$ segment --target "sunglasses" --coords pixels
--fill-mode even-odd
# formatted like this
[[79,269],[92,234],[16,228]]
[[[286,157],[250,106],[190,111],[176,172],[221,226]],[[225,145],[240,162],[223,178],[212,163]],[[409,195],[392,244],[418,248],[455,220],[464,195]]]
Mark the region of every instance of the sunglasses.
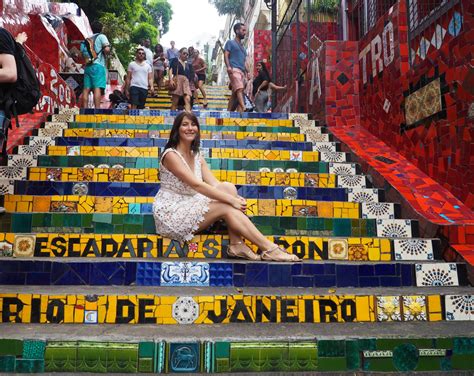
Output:
[[138,55],[145,55],[145,53],[143,52],[137,52]]

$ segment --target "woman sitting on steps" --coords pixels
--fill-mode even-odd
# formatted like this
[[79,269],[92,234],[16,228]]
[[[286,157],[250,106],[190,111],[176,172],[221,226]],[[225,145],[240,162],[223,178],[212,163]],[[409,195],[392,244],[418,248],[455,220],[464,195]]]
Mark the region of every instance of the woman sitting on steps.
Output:
[[[171,132],[160,162],[160,177],[161,185],[153,204],[153,213],[158,234],[182,242],[190,241],[196,232],[204,230],[218,220],[223,219],[227,224],[230,241],[227,252],[228,256],[254,260],[283,261],[302,261],[296,256],[288,253],[267,239],[255,226],[245,214],[246,208],[246,200],[238,194],[235,186],[227,182],[220,182],[214,177],[205,160],[199,153],[200,131],[198,120],[194,114],[189,112],[182,112],[175,119]],[[260,256],[244,243],[245,239],[256,245],[262,251]]]

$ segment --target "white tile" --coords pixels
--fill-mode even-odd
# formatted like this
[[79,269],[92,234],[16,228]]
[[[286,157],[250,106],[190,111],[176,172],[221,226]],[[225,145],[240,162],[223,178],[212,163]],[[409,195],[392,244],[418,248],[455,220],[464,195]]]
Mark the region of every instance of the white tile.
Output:
[[308,118],[308,114],[298,113],[289,113],[288,115],[288,119],[292,120],[301,119],[307,120]]
[[209,264],[202,262],[162,262],[160,280],[162,286],[209,286]]
[[6,180],[0,180],[0,195],[14,194],[14,181]]
[[8,166],[23,167],[36,167],[37,165],[37,158],[36,156],[26,155],[9,155],[8,158]]
[[38,130],[38,137],[54,137],[52,138],[58,137],[62,137],[63,135],[63,131],[62,129],[54,128],[41,128],[39,129]]
[[290,161],[302,161],[303,156],[303,152],[301,151],[290,151]]
[[363,175],[338,175],[337,178],[337,187],[344,188],[365,188],[366,186],[366,177]]
[[199,304],[191,297],[180,297],[173,303],[172,308],[172,315],[175,320],[180,324],[192,324],[199,316],[200,311]]
[[51,137],[31,136],[29,138],[29,145],[46,146],[55,146],[56,144],[55,139]]
[[415,268],[416,272],[416,278],[417,286],[431,286],[435,287],[444,286],[459,286],[457,267],[455,263],[446,263],[441,262],[437,263],[430,263],[416,264]]
[[0,180],[23,180],[27,178],[28,171],[28,167],[19,167],[5,166],[1,166],[0,169]]
[[379,202],[379,194],[377,189],[359,188],[349,188],[348,191],[348,202]]
[[337,148],[337,144],[334,142],[315,142],[313,145],[313,151],[326,152],[336,152]]
[[445,295],[445,310],[446,320],[451,321],[466,321],[474,319],[474,295]]
[[320,158],[322,158],[320,160],[324,162],[346,162],[346,153],[342,152],[321,152]]
[[351,163],[329,163],[329,172],[330,174],[343,175],[355,175],[356,173],[356,165]]
[[412,238],[411,222],[410,220],[400,219],[388,219],[390,220],[382,219],[377,219],[376,223],[377,229],[377,237],[400,238]]
[[46,122],[44,128],[47,129],[66,129],[68,128],[68,124],[65,122]]
[[364,202],[361,207],[362,211],[362,218],[388,219],[394,219],[395,215],[395,208],[393,203],[384,203],[386,202],[378,203],[368,203]]
[[414,260],[434,260],[433,241],[429,239],[394,239],[393,242],[395,260],[401,260],[405,261]]
[[20,145],[18,148],[18,154],[23,155],[28,155],[32,156],[45,155],[47,154],[47,146],[43,145]]

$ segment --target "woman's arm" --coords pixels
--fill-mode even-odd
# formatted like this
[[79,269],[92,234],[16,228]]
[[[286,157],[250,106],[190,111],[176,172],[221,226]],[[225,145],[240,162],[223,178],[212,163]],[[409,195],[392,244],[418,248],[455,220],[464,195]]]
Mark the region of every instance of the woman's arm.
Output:
[[200,159],[201,159],[202,172],[203,180],[207,183],[214,187],[218,185],[220,183],[219,182],[209,168],[205,160],[201,155]]
[[206,182],[201,181],[194,176],[187,166],[186,167],[180,157],[173,151],[168,153],[162,162],[167,169],[171,172],[179,179],[196,191],[212,199],[232,205],[235,208],[241,210],[243,205],[246,204],[241,199],[224,192],[220,191]]

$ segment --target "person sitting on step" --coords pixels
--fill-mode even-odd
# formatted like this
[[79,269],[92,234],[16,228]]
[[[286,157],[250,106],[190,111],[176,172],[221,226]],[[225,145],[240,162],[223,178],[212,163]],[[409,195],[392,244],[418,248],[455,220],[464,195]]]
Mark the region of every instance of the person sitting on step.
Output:
[[[200,127],[197,117],[191,112],[182,112],[176,117],[167,143],[160,162],[160,189],[154,199],[153,212],[157,233],[161,235],[178,241],[182,243],[190,241],[197,232],[204,230],[217,221],[222,219],[227,223],[230,243],[227,250],[228,256],[254,260],[283,261],[301,261],[297,256],[288,253],[277,245],[268,240],[255,226],[245,214],[247,207],[246,200],[238,195],[236,187],[228,182],[219,182],[213,175],[199,151],[200,139]],[[260,257],[244,242],[245,239],[256,245],[262,252]]]

